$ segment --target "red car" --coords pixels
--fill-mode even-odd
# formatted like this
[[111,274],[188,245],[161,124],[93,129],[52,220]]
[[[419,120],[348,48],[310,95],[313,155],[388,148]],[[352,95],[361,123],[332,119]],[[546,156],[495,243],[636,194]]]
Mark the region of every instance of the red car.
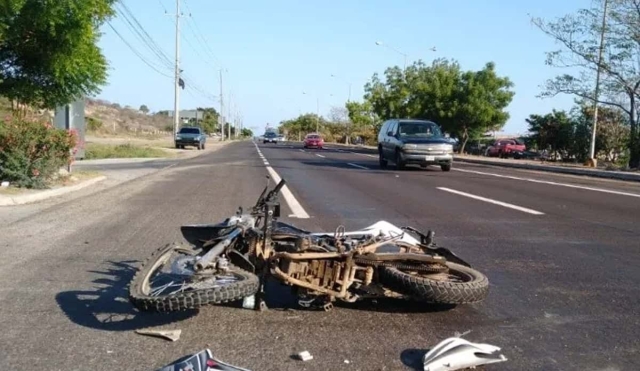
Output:
[[518,152],[523,152],[527,149],[524,143],[517,139],[505,139],[497,141],[492,145],[488,149],[486,155],[489,157],[497,157],[506,158],[512,156]]
[[324,142],[322,137],[320,135],[316,134],[308,134],[305,138],[303,142],[303,143],[304,148],[314,148],[323,149]]

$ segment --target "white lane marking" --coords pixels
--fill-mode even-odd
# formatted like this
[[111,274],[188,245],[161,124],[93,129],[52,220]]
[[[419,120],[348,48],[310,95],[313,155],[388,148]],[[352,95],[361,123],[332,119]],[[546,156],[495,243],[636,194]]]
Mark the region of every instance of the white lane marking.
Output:
[[[302,219],[306,219],[310,217],[308,213],[304,209],[289,189],[287,185],[283,185],[285,186],[281,189],[281,193],[285,201],[288,205],[293,214],[288,216]],[[274,169],[270,166],[265,159],[265,166],[270,176],[276,184],[280,182],[282,178],[278,175]],[[262,154],[257,144],[254,143],[259,155],[263,155]]]
[[352,163],[347,163],[348,165],[358,168],[366,170],[369,170],[369,168],[367,168],[367,167]]
[[307,152],[303,149],[299,149],[299,151],[303,152]]
[[376,158],[379,156],[368,154],[366,154],[354,152],[350,152],[350,153],[358,155],[370,157]]
[[318,154],[315,155],[322,158],[325,158],[325,156]]
[[459,191],[444,187],[437,187],[437,189],[456,194],[467,197],[486,202],[520,211],[531,214],[536,215],[544,215],[544,213],[534,210],[507,203],[475,195]]
[[266,165],[270,165],[268,161],[264,161],[265,166]]
[[640,194],[618,191],[611,190],[600,188],[584,186],[540,180],[530,178],[526,178],[483,172],[478,171],[461,169],[457,168],[452,168],[454,170],[467,173],[471,173],[483,175],[487,175],[502,178],[525,181],[542,184],[567,187],[572,188],[606,193],[619,195],[640,198]]

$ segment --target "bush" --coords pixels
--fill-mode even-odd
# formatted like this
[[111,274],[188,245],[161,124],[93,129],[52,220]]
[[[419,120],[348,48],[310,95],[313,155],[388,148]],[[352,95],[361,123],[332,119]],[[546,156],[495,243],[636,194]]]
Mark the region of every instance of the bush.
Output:
[[39,121],[8,118],[0,122],[0,180],[11,182],[14,186],[29,188],[46,188],[54,175],[58,174],[60,168],[68,164],[72,159],[71,150],[75,147],[77,140],[74,132],[54,128],[51,124]]
[[87,127],[88,131],[97,131],[102,128],[103,124],[102,121],[99,120],[92,117],[87,117]]

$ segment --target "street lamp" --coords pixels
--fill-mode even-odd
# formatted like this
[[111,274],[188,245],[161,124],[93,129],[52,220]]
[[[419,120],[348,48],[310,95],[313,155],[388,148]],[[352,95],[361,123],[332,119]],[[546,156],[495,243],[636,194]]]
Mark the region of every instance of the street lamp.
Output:
[[[407,54],[404,53],[388,45],[384,44],[380,41],[376,41],[375,44],[379,46],[383,46],[388,48],[393,51],[402,55],[403,55],[404,59],[404,69],[406,72],[407,58]],[[428,50],[435,52],[436,50],[436,46],[432,47]]]
[[406,72],[407,58],[407,54],[404,53],[388,45],[384,44],[380,41],[376,41],[375,44],[379,46],[383,46],[404,56],[404,69]]
[[[316,133],[319,133],[319,98],[320,97],[316,96],[317,109],[316,114]],[[307,93],[303,91],[302,94],[307,95],[308,95]]]
[[333,74],[331,74],[331,77],[334,78],[339,79],[346,83],[347,84],[349,89],[348,94],[348,101],[350,101],[351,92],[351,88],[352,84],[349,82]]

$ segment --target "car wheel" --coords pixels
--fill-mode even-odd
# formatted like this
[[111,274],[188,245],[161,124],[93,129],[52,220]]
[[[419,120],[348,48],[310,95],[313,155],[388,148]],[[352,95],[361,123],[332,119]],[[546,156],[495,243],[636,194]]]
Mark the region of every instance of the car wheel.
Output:
[[379,164],[380,168],[384,169],[387,168],[388,164],[387,160],[385,159],[384,158],[381,147],[380,149],[379,147]]
[[406,165],[402,160],[401,155],[399,151],[396,151],[396,155],[395,160],[397,170],[404,170],[406,166]]
[[452,164],[442,164],[441,167],[442,171],[443,171],[447,172],[451,170],[452,166]]
[[175,148],[178,149],[180,148],[180,145],[176,144],[175,143]]
[[202,144],[202,148],[204,151],[205,147],[205,143]]

